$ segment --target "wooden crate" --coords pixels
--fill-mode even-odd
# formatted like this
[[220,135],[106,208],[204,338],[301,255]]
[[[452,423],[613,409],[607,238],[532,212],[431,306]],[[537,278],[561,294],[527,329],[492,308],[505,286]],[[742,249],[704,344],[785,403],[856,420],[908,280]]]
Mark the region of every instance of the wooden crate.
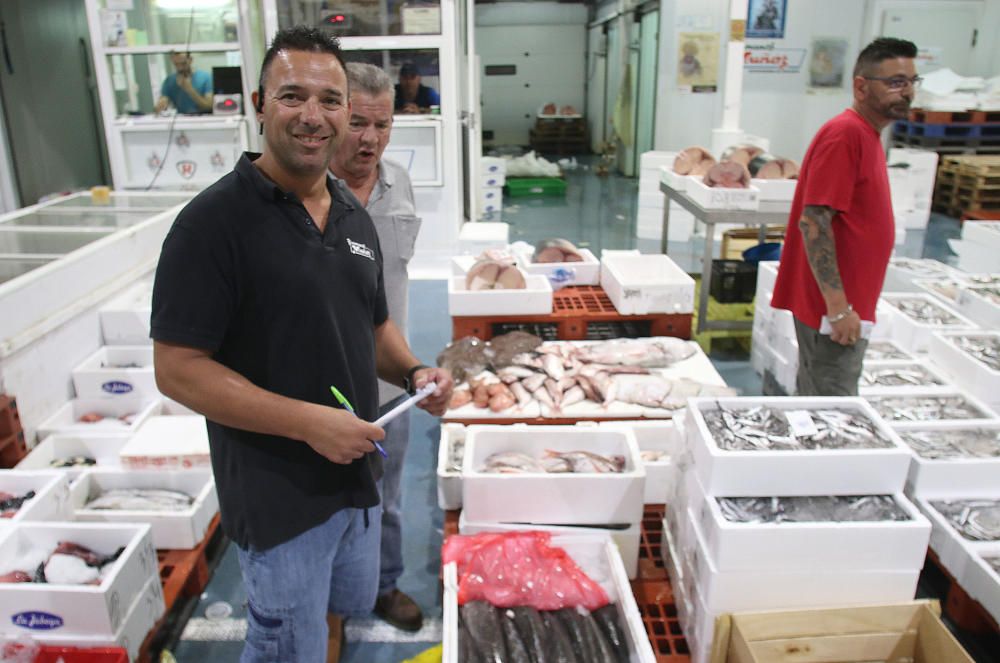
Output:
[[[741,260],[743,251],[758,244],[759,236],[759,230],[756,226],[752,228],[738,228],[726,230],[723,235],[720,253],[720,258],[724,260]],[[785,226],[768,226],[765,235],[765,242],[775,242],[782,243],[784,240]]]

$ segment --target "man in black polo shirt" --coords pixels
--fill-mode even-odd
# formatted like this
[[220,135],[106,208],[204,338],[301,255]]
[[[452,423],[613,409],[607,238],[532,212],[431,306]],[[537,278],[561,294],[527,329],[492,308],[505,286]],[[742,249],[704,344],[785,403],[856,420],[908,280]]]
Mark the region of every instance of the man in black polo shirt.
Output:
[[[448,371],[422,367],[387,314],[377,231],[366,212],[347,199],[326,175],[329,160],[347,130],[349,111],[347,81],[336,40],[308,27],[279,31],[263,60],[259,90],[252,97],[266,142],[263,155],[245,154],[232,172],[201,193],[180,213],[164,244],[155,280],[151,329],[158,386],[163,393],[206,415],[224,531],[236,542],[248,600],[248,629],[242,662],[325,660],[330,626],[330,661],[338,658],[342,624],[336,615],[368,614],[374,604],[379,564],[380,510],[376,485],[382,466],[372,441],[384,438],[383,430],[367,422],[377,418],[377,376],[408,389],[436,381],[439,389],[420,406],[439,416],[449,401],[452,381]],[[335,404],[332,384],[357,408],[356,416]]]

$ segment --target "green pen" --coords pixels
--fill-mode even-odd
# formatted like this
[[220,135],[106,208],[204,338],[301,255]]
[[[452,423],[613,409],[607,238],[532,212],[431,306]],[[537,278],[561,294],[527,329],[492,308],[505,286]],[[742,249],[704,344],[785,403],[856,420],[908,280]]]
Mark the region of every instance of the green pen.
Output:
[[[349,412],[357,416],[353,407],[347,399],[335,386],[331,385],[330,388],[331,392],[339,403],[341,405]],[[387,454],[383,447],[377,441],[369,440],[372,443],[383,458],[387,458]]]

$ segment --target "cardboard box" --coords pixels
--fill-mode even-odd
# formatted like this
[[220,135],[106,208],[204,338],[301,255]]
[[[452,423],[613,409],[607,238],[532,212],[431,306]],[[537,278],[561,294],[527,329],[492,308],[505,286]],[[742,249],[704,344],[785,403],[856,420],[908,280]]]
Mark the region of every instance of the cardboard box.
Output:
[[[864,494],[893,494],[901,491],[905,483],[911,452],[863,399],[831,397],[752,397],[748,398],[689,398],[686,419],[687,447],[693,456],[694,468],[707,494],[739,496]],[[789,450],[726,451],[719,448],[706,426],[702,412],[721,407],[754,407],[759,405],[785,410],[838,409],[848,410],[867,417],[893,445],[888,448]]]
[[22,583],[0,585],[0,635],[32,634],[42,631],[47,633],[114,636],[124,623],[128,608],[151,580],[160,583],[157,559],[149,525],[136,523],[118,524],[94,523],[22,523],[14,526],[0,542],[0,573],[18,570],[17,563],[34,549],[52,552],[60,541],[72,541],[105,556],[125,547],[116,561],[112,562],[100,585],[66,585]]
[[[907,494],[930,498],[950,497],[960,493],[986,493],[1000,486],[1000,457],[984,458],[958,458],[930,459],[922,457],[914,450],[907,481]],[[936,422],[928,422],[898,431],[902,440],[907,443],[906,434],[911,433],[976,429],[1000,433],[1000,420],[992,422],[969,424],[958,421]]]
[[106,345],[151,345],[150,330],[151,304],[153,283],[151,278],[133,285],[101,307],[99,312],[102,334]]
[[859,606],[776,612],[762,612],[725,615],[716,621],[712,650],[711,663],[770,663],[781,660],[794,660],[800,663],[825,663],[829,661],[894,660],[910,660],[916,663],[973,663],[973,659],[968,655],[940,619],[940,607],[936,601],[915,601],[893,605]]
[[[53,470],[52,463],[76,456],[93,458],[99,467],[110,469],[120,469],[119,452],[129,439],[123,436],[111,436],[68,434],[55,434],[47,437],[33,448],[17,466],[17,470]],[[89,468],[87,465],[56,469],[73,480]]]
[[153,350],[151,346],[103,346],[72,371],[72,377],[77,398],[98,398],[106,396],[121,396],[134,394],[149,398],[155,398],[160,396],[155,380],[153,364]]
[[[159,399],[150,399],[131,394],[122,396],[108,396],[97,398],[77,398],[66,403],[47,419],[41,423],[36,431],[38,439],[43,439],[49,435],[57,433],[106,436],[131,436],[143,422],[161,406]],[[91,423],[80,421],[81,417],[92,412],[105,418]]]
[[22,496],[31,491],[35,492],[34,497],[24,501],[19,509],[10,518],[0,518],[0,529],[6,529],[20,522],[57,521],[68,519],[68,477],[60,472],[51,470],[14,470],[2,469],[0,473],[0,492],[8,493],[17,496]]
[[[513,427],[509,430],[473,429],[467,432],[463,472],[463,510],[469,521],[579,524],[634,523],[642,518],[645,475],[634,436],[630,431],[601,429],[591,427],[531,426]],[[622,473],[546,473],[502,474],[481,471],[486,459],[493,453],[510,451],[524,453],[540,459],[547,450],[567,452],[580,450],[625,457],[625,467]]]
[[658,313],[694,313],[694,280],[666,255],[644,255],[636,251],[607,253],[602,256],[600,283],[619,313],[624,315]]
[[211,470],[210,449],[205,417],[198,415],[153,415],[148,418],[120,450],[120,463],[123,467],[134,470],[153,469],[164,470],[174,470],[197,469]]
[[450,278],[448,284],[448,295],[449,315],[456,316],[509,315],[539,315],[550,314],[553,310],[551,282],[544,276],[528,274],[525,278],[527,287],[523,289],[507,289],[470,291],[466,289],[466,280],[464,276]]
[[[116,523],[146,523],[151,526],[153,543],[157,549],[192,549],[204,539],[210,523],[219,509],[214,480],[210,472],[153,470],[120,472],[104,470],[89,470],[81,475],[70,489],[69,502],[73,520],[80,521]],[[99,510],[87,508],[87,503],[109,489],[142,488],[178,491],[191,496],[194,500],[187,509],[175,511]]]
[[[928,352],[932,335],[936,332],[961,331],[971,331],[978,330],[978,325],[961,315],[957,310],[942,303],[938,298],[922,293],[883,293],[881,298],[892,310],[892,337],[904,348],[913,353]],[[947,324],[934,324],[922,322],[907,315],[898,305],[901,300],[920,299],[948,314],[955,318]]]

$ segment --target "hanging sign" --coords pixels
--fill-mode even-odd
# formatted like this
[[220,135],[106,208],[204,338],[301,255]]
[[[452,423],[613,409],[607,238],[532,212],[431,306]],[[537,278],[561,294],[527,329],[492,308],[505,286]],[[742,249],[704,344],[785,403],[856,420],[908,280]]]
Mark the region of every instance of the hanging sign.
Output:
[[747,44],[744,53],[744,70],[748,72],[787,73],[798,73],[801,69],[804,62],[807,49],[803,48],[779,48],[772,43],[766,44]]

